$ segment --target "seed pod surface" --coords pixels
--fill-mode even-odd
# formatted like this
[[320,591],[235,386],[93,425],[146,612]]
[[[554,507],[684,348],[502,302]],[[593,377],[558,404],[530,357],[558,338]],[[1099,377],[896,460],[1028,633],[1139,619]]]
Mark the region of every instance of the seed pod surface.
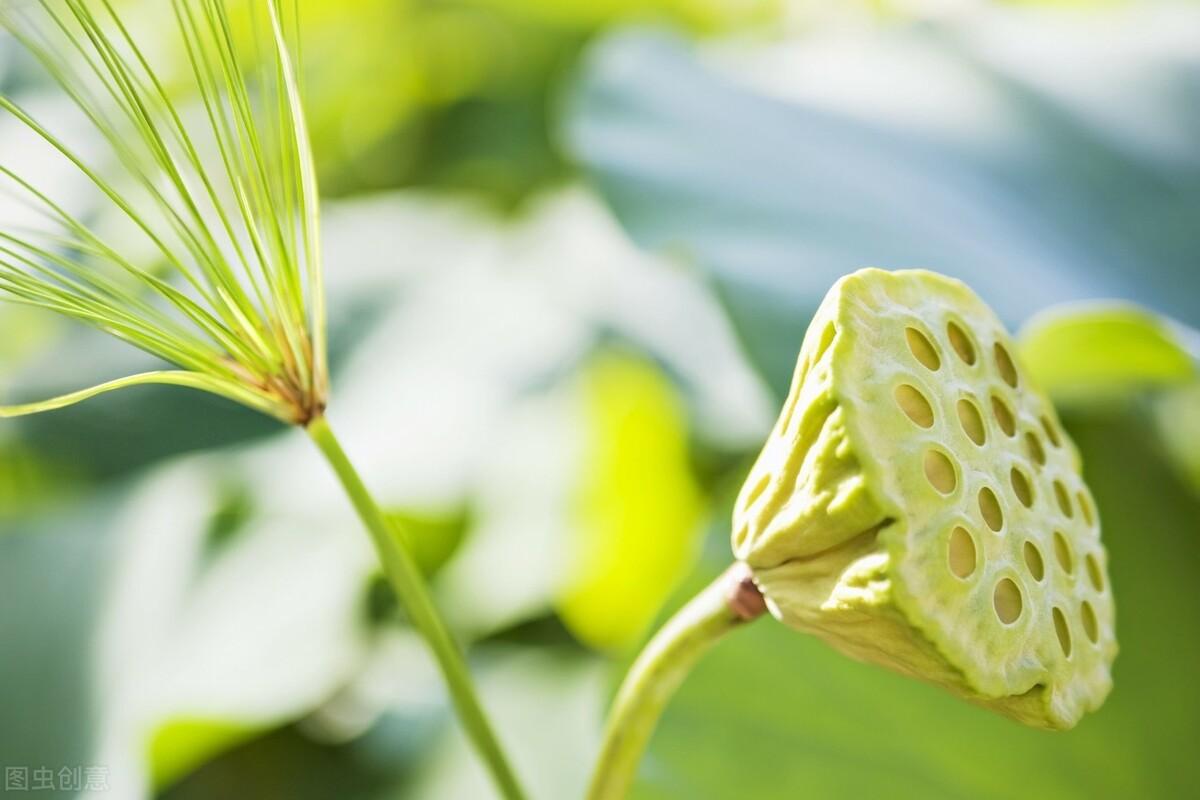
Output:
[[1086,710],[1098,708],[1111,688],[1110,665],[1116,654],[1113,604],[1095,504],[1080,474],[1081,460],[1050,404],[1021,368],[1011,339],[994,313],[965,284],[931,272],[866,269],[843,278],[832,288],[808,329],[785,408],[740,493],[734,512],[733,551],[751,567],[773,615],[793,627],[817,634],[850,655],[931,681],[1029,724],[1053,728],[1072,727]]

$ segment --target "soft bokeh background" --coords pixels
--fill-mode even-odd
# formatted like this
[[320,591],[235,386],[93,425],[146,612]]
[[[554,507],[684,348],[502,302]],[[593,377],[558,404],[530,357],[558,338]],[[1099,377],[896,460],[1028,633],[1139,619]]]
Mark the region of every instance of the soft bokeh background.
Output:
[[[723,0],[302,0],[308,99],[324,191],[336,377],[332,417],[375,490],[414,533],[422,564],[470,657],[490,708],[535,799],[579,797],[614,683],[652,626],[727,563],[731,498],[772,421],[808,319],[831,282],[861,265],[928,267],[967,279],[1014,329],[1050,307],[1063,314],[1025,338],[1025,360],[1052,388],[1081,451],[1103,520],[1122,643],[1110,702],[1069,734],[1030,731],[924,686],[849,660],[768,620],[730,638],[702,663],[668,710],[641,770],[634,797],[1181,798],[1200,783],[1200,387],[1194,326],[1200,326],[1200,7],[1192,3]],[[203,394],[147,387],[0,427],[0,765],[104,768],[109,798],[484,798],[491,789],[456,729],[436,672],[378,575],[366,537],[305,437]],[[36,314],[0,307],[0,379],[6,399],[70,390],[143,367],[142,356]],[[8,41],[0,38],[0,90],[52,111],[63,99]],[[1058,304],[1092,298],[1133,300],[1180,323],[1168,328],[1118,310],[1073,317]],[[0,160],[20,163],[24,139],[9,118],[0,120]],[[158,0],[124,0],[132,14],[162,10]]]

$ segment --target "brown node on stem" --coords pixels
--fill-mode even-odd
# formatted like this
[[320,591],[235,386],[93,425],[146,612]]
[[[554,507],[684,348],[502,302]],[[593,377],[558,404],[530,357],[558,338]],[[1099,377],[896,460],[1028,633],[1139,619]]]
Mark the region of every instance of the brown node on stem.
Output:
[[725,594],[728,607],[739,620],[750,621],[764,614],[766,610],[765,599],[755,583],[750,568],[742,562],[737,562],[725,573],[726,590]]

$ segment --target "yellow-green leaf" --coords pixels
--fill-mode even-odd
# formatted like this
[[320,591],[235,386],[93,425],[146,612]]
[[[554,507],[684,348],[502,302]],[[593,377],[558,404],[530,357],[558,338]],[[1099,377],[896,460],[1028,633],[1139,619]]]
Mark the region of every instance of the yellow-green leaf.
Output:
[[194,718],[182,718],[169,721],[157,729],[151,738],[148,749],[152,782],[157,788],[164,788],[185,776],[214,757],[251,738],[259,729],[236,722],[225,720]]
[[1187,386],[1171,390],[1158,399],[1155,408],[1155,417],[1163,446],[1170,459],[1195,490],[1200,492],[1200,380]]
[[686,418],[681,401],[665,377],[649,363],[627,354],[605,354],[585,368],[582,378],[587,426],[582,484],[578,493],[573,540],[573,570],[557,604],[560,615],[573,634],[598,649],[618,650],[635,644],[658,613],[663,602],[694,563],[704,502],[691,472],[688,457]]
[[1126,304],[1087,304],[1052,308],[1034,317],[1020,333],[1019,342],[1022,359],[1038,383],[1059,401],[1073,402],[1086,400],[1113,401],[1146,389],[1178,385],[1191,381],[1197,376],[1196,359],[1189,351],[1183,329],[1140,307]]

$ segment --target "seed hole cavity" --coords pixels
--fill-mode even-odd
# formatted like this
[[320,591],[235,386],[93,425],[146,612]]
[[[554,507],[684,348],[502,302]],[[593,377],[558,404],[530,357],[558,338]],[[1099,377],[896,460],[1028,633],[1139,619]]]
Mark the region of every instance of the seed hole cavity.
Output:
[[1065,486],[1061,481],[1055,480],[1053,485],[1059,508],[1068,519],[1073,518],[1074,514],[1071,504],[1069,495]]
[[1041,425],[1052,445],[1056,448],[1061,447],[1061,440],[1056,426],[1047,416],[1043,415],[1040,419]]
[[977,562],[977,552],[974,541],[970,533],[964,527],[956,526],[951,532],[948,544],[948,562],[950,570],[957,578],[964,579],[968,577],[975,571]]
[[1018,384],[1018,375],[1013,361],[1008,352],[1001,343],[997,342],[994,346],[994,353],[997,369],[1002,379],[1012,388],[1016,388]]
[[1081,617],[1085,633],[1087,637],[1093,644],[1097,643],[1099,638],[1098,621],[1093,607],[1088,601],[1084,601],[1081,606]]
[[1074,570],[1074,563],[1070,547],[1066,538],[1061,532],[1056,531],[1053,536],[1054,542],[1054,547],[1057,560],[1061,568],[1069,575],[1073,574]]
[[1085,558],[1085,562],[1086,568],[1090,582],[1095,591],[1100,592],[1104,591],[1104,583],[1103,574],[1100,568],[1099,562],[1094,554],[1089,553]]
[[996,585],[993,596],[993,606],[998,617],[1003,624],[1011,624],[1018,619],[1022,611],[1023,601],[1020,589],[1011,578],[1003,578]]
[[1027,508],[1033,507],[1033,491],[1028,478],[1019,468],[1013,467],[1010,471],[1010,481],[1015,494],[1020,502]]
[[1046,458],[1044,449],[1037,435],[1034,432],[1030,431],[1025,433],[1026,450],[1031,460],[1040,467],[1046,465]]
[[978,502],[982,516],[990,529],[996,532],[1000,532],[1004,522],[1003,513],[995,493],[989,487],[984,487],[979,491]]
[[1036,545],[1030,541],[1025,541],[1023,548],[1024,559],[1032,577],[1039,582],[1043,580],[1045,573],[1044,561],[1040,551]]
[[924,366],[932,371],[936,371],[940,368],[941,360],[933,344],[925,334],[913,327],[906,327],[905,334],[909,349],[913,356]]
[[947,334],[952,347],[962,361],[968,365],[974,365],[976,361],[976,351],[972,340],[962,328],[955,321],[950,321],[947,326]]
[[1095,523],[1095,515],[1094,508],[1090,499],[1085,491],[1081,490],[1077,493],[1077,499],[1081,513],[1087,525],[1091,528]]
[[938,450],[929,449],[924,456],[924,472],[930,484],[940,493],[947,495],[954,491],[957,484],[957,478],[954,466],[946,454]]
[[995,417],[998,424],[1005,434],[1010,437],[1015,435],[1016,428],[1014,416],[1006,403],[998,395],[993,395],[991,399],[993,411]]
[[1065,615],[1060,608],[1054,607],[1052,613],[1054,625],[1058,640],[1064,656],[1069,657],[1072,649],[1071,634]]
[[922,392],[910,384],[900,384],[894,391],[894,397],[898,405],[905,415],[914,423],[923,428],[931,428],[934,422],[933,410],[929,402]]
[[963,398],[958,401],[957,412],[963,430],[971,441],[978,446],[982,446],[986,440],[986,430],[981,415],[977,406],[971,399]]

